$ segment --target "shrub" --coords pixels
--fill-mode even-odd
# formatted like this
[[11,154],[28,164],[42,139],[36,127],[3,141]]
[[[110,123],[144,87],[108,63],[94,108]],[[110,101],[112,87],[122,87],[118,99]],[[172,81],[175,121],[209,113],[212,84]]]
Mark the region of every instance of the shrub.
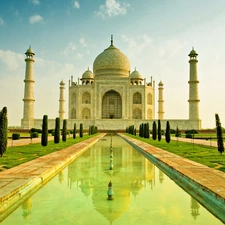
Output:
[[74,123],[73,135],[73,139],[76,139],[76,123]]
[[185,134],[189,134],[187,133],[192,134],[198,134],[198,132],[194,129],[190,129],[192,130],[187,130],[186,129]]
[[42,127],[42,131],[41,142],[42,146],[47,146],[48,144],[48,117],[49,116],[45,115],[43,117]]
[[80,137],[83,137],[83,124],[81,122],[80,127]]
[[218,150],[221,154],[221,156],[224,151],[223,135],[223,131],[221,130],[223,130],[221,124],[220,119],[218,114],[215,114],[216,123],[217,137],[217,142]]
[[38,132],[31,132],[30,135],[31,138],[37,138],[39,136]]
[[161,135],[162,137],[161,128],[161,123],[159,119],[158,121],[158,141],[161,141]]
[[169,143],[171,139],[170,136],[170,126],[169,121],[167,121],[166,126],[166,133],[165,134],[166,142]]
[[152,132],[152,136],[153,140],[156,140],[157,138],[157,128],[155,120],[153,123]]
[[62,137],[62,141],[64,141],[65,142],[67,138],[67,123],[66,119],[63,120],[63,124]]
[[55,124],[54,139],[54,143],[59,143],[60,141],[60,119],[58,116],[55,120]]
[[31,128],[30,132],[33,132],[42,133],[42,130],[41,129]]
[[20,138],[20,134],[18,133],[13,133],[12,136],[12,140],[19,140]]
[[6,151],[7,147],[7,138],[8,124],[7,111],[7,107],[3,107],[2,111],[0,113],[0,156],[2,157],[4,152]]
[[187,133],[186,136],[186,138],[193,138],[193,134],[189,133]]

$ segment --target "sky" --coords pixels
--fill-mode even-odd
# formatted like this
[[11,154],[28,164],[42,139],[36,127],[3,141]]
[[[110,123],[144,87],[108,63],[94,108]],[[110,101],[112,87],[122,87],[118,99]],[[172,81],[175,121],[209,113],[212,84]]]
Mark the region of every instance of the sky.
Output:
[[7,107],[8,111],[9,126],[20,126],[23,115],[23,107],[25,68],[25,53],[30,45],[35,53],[34,74],[35,118],[42,118],[44,114],[53,119],[58,116],[59,104],[59,83],[63,80],[66,84],[66,111],[68,107],[68,81],[72,75],[75,81],[89,68],[92,72],[94,59],[103,51],[110,46],[111,35],[113,35],[114,45],[118,48],[129,58],[131,66],[131,72],[136,69],[149,82],[152,75],[156,85],[156,107],[155,114],[157,119],[158,84],[161,80],[164,85],[164,119],[188,119],[189,113],[188,99],[189,95],[189,59],[188,55],[194,46],[198,54],[199,105],[202,128],[215,128],[215,113],[219,114],[222,126],[225,126],[225,73],[225,0],[102,0],[0,0],[0,108]]

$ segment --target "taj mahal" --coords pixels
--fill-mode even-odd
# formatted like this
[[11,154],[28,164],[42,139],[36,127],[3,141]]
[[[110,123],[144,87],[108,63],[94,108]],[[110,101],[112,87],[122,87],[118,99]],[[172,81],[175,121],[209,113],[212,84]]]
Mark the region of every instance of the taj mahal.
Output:
[[[60,82],[59,91],[59,107],[58,116],[62,123],[63,119],[67,119],[67,125],[68,129],[73,129],[74,123],[78,124],[82,123],[85,130],[92,125],[97,126],[99,130],[125,130],[127,126],[134,125],[138,130],[141,123],[150,123],[150,128],[153,121],[160,119],[162,128],[165,129],[167,120],[170,122],[170,127],[174,129],[178,126],[181,129],[201,129],[201,122],[199,115],[198,79],[197,60],[197,53],[193,48],[188,56],[190,57],[189,62],[190,66],[189,77],[189,97],[188,101],[189,107],[189,119],[164,119],[164,85],[161,80],[158,83],[158,101],[155,100],[155,94],[156,88],[155,81],[150,77],[149,81],[140,74],[136,69],[131,72],[131,67],[129,59],[118,49],[114,45],[112,36],[110,46],[97,56],[93,63],[93,71],[89,70],[85,71],[79,79],[75,82],[72,75],[69,81],[68,86],[69,97],[67,101],[65,98],[65,90],[66,86],[63,81]],[[29,47],[25,54],[26,56],[25,60],[26,64],[24,84],[25,82],[23,105],[24,103],[23,116],[21,122],[22,129],[41,128],[42,124],[42,118],[34,119],[34,82],[35,84],[33,64],[35,52]],[[55,118],[47,120],[49,129],[54,129],[55,125]],[[65,111],[65,104],[68,104],[68,112]],[[155,113],[156,104],[158,104],[158,112]]]

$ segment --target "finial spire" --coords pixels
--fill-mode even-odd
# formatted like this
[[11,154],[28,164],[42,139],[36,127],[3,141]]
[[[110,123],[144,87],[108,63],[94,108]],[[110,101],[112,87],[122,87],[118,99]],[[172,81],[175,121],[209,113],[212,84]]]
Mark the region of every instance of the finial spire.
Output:
[[111,47],[113,44],[113,35],[111,35]]

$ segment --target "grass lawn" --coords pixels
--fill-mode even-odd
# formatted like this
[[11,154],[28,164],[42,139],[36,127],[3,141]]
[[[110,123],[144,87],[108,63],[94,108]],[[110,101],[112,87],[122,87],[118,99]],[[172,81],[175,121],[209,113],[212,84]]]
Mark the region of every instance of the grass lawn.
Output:
[[82,137],[84,138],[77,137],[74,140],[71,136],[69,139],[68,137],[66,142],[60,141],[60,143],[59,144],[55,144],[53,140],[52,141],[48,141],[48,146],[43,147],[40,143],[31,144],[23,146],[18,146],[7,148],[7,149],[2,158],[0,156],[0,172],[6,169],[8,169],[16,166],[26,162],[37,158],[41,156],[46,155],[53,152],[58,151],[74,144],[85,140],[95,136],[99,134],[90,135],[92,136],[86,134]]
[[135,136],[128,134],[126,134],[126,135],[139,140],[160,148],[169,152],[174,153],[185,158],[187,158],[191,160],[205,165],[212,168],[220,170],[224,172],[225,172],[225,154],[224,152],[222,156],[218,151],[217,148],[213,147],[195,144],[178,141],[178,142],[175,140],[171,140],[169,144],[163,138],[160,142],[157,140],[154,141],[152,138],[148,139],[138,137],[140,136]]

